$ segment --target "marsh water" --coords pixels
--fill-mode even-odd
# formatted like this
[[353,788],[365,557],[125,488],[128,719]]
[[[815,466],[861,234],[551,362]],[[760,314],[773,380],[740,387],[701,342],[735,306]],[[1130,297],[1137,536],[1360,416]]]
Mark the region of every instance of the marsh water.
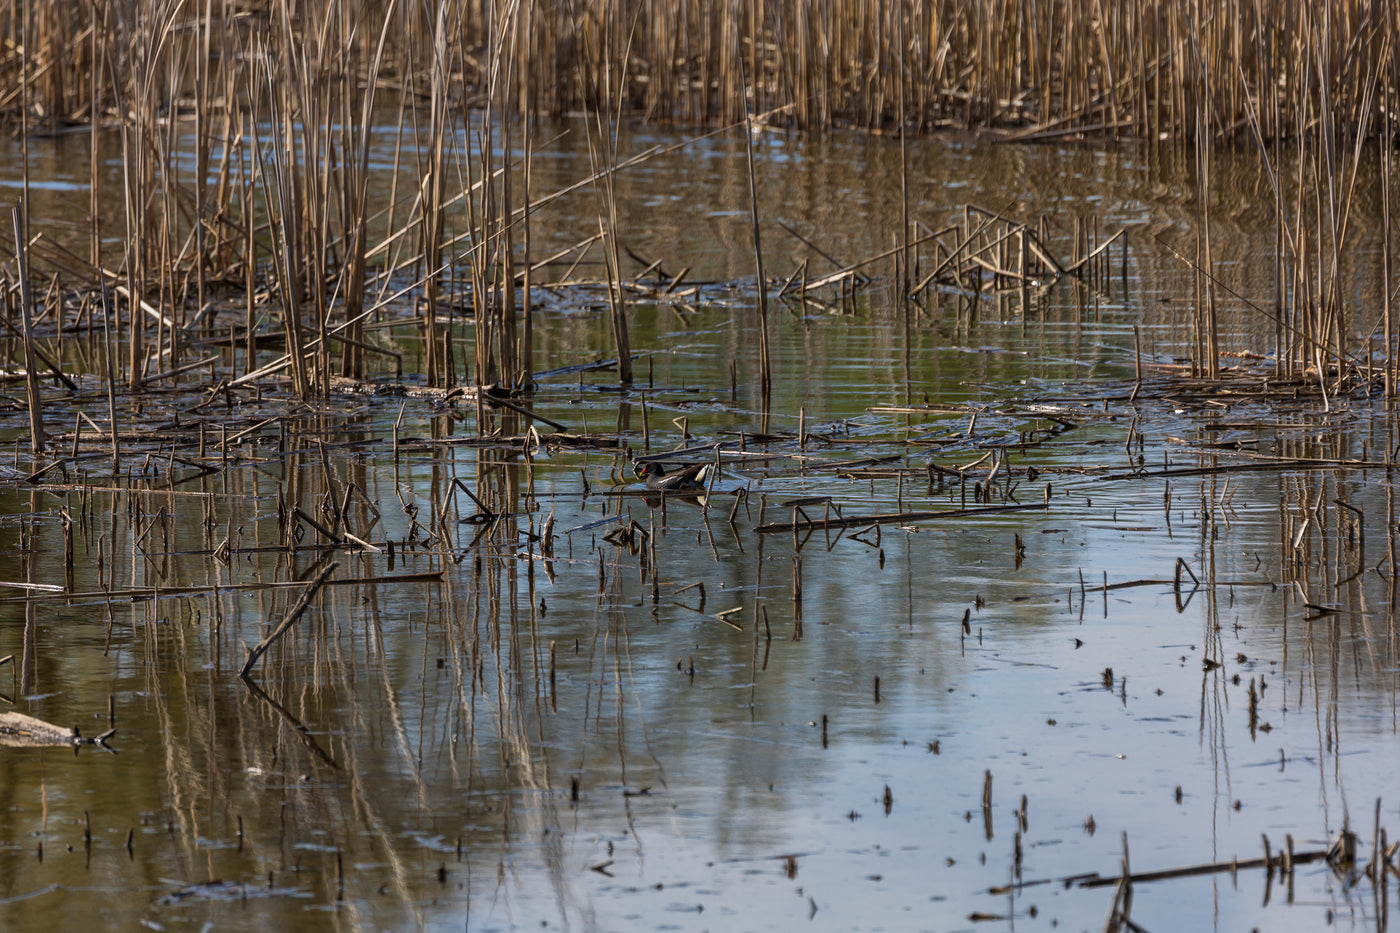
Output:
[[[1013,147],[937,138],[909,146],[910,217],[933,230],[972,204],[1046,226],[1060,255],[1072,253],[1076,218],[1128,236],[1097,283],[1067,279],[1021,300],[934,296],[911,308],[894,301],[887,262],[854,299],[773,304],[774,390],[766,411],[757,391],[756,293],[743,139],[715,137],[654,158],[617,176],[618,238],[640,258],[700,286],[681,299],[645,293],[630,305],[638,382],[623,389],[613,368],[605,292],[580,285],[541,293],[535,332],[539,445],[510,442],[531,425],[524,416],[399,392],[347,392],[307,405],[280,391],[243,392],[211,406],[191,387],[121,400],[124,429],[146,432],[149,452],[113,476],[108,453],[25,480],[23,391],[9,394],[5,426],[17,463],[0,493],[0,686],[9,709],[93,735],[115,726],[110,748],[0,748],[0,929],[1102,930],[1117,875],[1202,866],[1220,869],[1134,884],[1131,916],[1143,929],[1385,929],[1388,889],[1363,877],[1378,827],[1400,828],[1400,654],[1395,611],[1394,421],[1380,399],[1216,390],[1180,376],[1195,285],[1175,250],[1191,253],[1200,215],[1189,162],[1135,148]],[[897,244],[901,181],[898,143],[852,135],[806,140],[765,133],[756,144],[758,198],[771,292],[806,259],[814,277]],[[1232,289],[1265,306],[1273,301],[1274,221],[1256,158],[1222,153],[1212,194],[1214,264]],[[31,142],[31,226],[57,239],[85,237],[87,152],[81,137]],[[1358,321],[1376,321],[1381,294],[1377,183],[1362,174],[1345,271]],[[683,448],[676,463],[714,459],[723,473],[703,497],[643,496],[630,457]],[[80,386],[48,410],[55,434],[108,411],[98,351],[67,338]],[[535,250],[546,256],[598,231],[597,198],[582,190],[535,215]],[[538,191],[589,176],[589,150],[567,126],[534,160]],[[1227,295],[1221,302],[1227,348],[1268,351],[1272,324]],[[244,681],[238,668],[330,561],[330,582]],[[1360,837],[1355,867],[1314,860],[1346,828]],[[817,529],[817,519],[939,511],[960,514]],[[635,128],[620,137],[619,157],[683,136]],[[376,337],[411,359],[422,350],[412,327],[384,328]],[[1259,867],[1265,848],[1297,854],[1290,873]],[[307,518],[368,543],[334,546]]]

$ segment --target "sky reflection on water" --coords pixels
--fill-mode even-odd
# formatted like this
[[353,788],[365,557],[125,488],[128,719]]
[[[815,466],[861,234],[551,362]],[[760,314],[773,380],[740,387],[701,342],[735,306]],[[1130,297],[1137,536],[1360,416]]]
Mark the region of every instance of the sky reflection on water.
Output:
[[[782,307],[774,321],[778,385],[766,425],[750,387],[755,367],[744,185],[731,140],[667,160],[621,188],[633,245],[699,278],[743,281],[695,309],[638,304],[641,385],[622,397],[615,373],[547,380],[531,406],[574,430],[619,431],[639,450],[803,427],[813,438],[778,466],[730,460],[728,481],[750,488],[729,524],[730,498],[662,510],[607,487],[629,475],[622,451],[558,449],[525,463],[513,453],[450,442],[476,434],[475,416],[400,398],[338,398],[286,421],[300,454],[283,455],[275,428],[219,474],[138,494],[95,490],[79,536],[71,592],[301,580],[320,553],[314,533],[295,552],[250,549],[276,541],[279,491],[311,512],[355,482],[380,515],[356,504],[351,519],[393,557],[339,550],[339,580],[272,651],[256,675],[262,697],[233,676],[296,592],[259,588],[0,608],[0,656],[10,654],[15,708],[57,723],[104,724],[109,695],[117,713],[117,753],[0,749],[0,928],[69,928],[97,912],[165,929],[1101,929],[1112,888],[1065,887],[1063,878],[1118,872],[1125,834],[1138,872],[1257,856],[1290,834],[1299,853],[1324,848],[1349,823],[1369,846],[1374,805],[1396,827],[1397,637],[1388,564],[1395,543],[1391,477],[1385,472],[1318,468],[1132,478],[1133,470],[1238,465],[1220,439],[1248,440],[1251,453],[1322,458],[1393,448],[1389,419],[1362,400],[1281,411],[1243,400],[1217,406],[1127,397],[1135,370],[1134,325],[1151,361],[1167,361],[1186,341],[1166,296],[1189,296],[1189,278],[1149,245],[1190,220],[1172,169],[1132,153],[920,143],[917,202],[953,213],[965,199],[1063,219],[1091,209],[1105,225],[1136,224],[1125,288],[1095,296],[1065,284],[1027,317],[1016,304],[930,304],[907,325],[875,288],[850,315]],[[1348,889],[1321,864],[1298,866],[1289,907],[1285,883],[1258,869],[1135,886],[1134,918],[1149,929],[1376,929],[1369,885]],[[887,146],[866,140],[775,141],[762,184],[784,217],[850,258],[885,249],[898,182]],[[1007,444],[1017,503],[1048,508],[841,532],[759,534],[763,521],[788,521],[781,501],[819,495],[850,515],[976,506],[969,483],[931,482],[923,466],[964,467]],[[0,579],[64,584],[60,509],[79,492],[7,490]],[[541,315],[542,369],[607,354],[606,324],[597,313]],[[852,458],[899,457],[908,477],[845,478],[824,464]],[[1223,220],[1222,250],[1258,239],[1260,218],[1244,210]],[[969,402],[980,415],[870,412],[870,406]],[[1043,443],[1015,446],[1051,411],[1077,426]],[[489,529],[455,489],[519,514]],[[649,536],[635,554],[604,536],[631,520]],[[551,232],[560,244],[597,220],[578,210]],[[555,167],[575,178],[587,155],[561,145]],[[555,560],[546,565],[535,534],[556,518]],[[411,546],[419,528],[444,536],[446,551]],[[272,896],[193,885],[240,881]]]

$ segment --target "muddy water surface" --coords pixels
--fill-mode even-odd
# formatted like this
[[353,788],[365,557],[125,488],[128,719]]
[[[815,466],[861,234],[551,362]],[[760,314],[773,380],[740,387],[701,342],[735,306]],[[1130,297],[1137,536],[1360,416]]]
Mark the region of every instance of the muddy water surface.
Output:
[[[179,392],[121,403],[152,446],[113,477],[110,455],[79,459],[30,483],[17,470],[2,493],[0,581],[62,587],[62,593],[5,587],[0,620],[3,706],[94,735],[114,725],[113,751],[0,747],[0,929],[299,929],[1102,930],[1125,854],[1134,873],[1213,865],[1220,870],[1133,885],[1132,918],[1146,929],[1385,929],[1387,897],[1341,862],[1308,861],[1348,826],[1360,834],[1357,867],[1369,863],[1376,819],[1395,835],[1399,661],[1394,600],[1393,424],[1378,402],[1357,398],[1270,401],[1171,381],[1154,367],[1184,352],[1192,279],[1156,238],[1190,241],[1196,200],[1183,170],[1134,152],[920,143],[912,155],[914,217],[936,228],[973,203],[1029,220],[1046,214],[1066,256],[1076,215],[1130,231],[1128,256],[1094,289],[1070,281],[1020,301],[947,297],[904,312],[881,280],[843,307],[774,305],[775,391],[767,414],[755,392],[754,291],[742,147],[721,140],[658,159],[622,177],[619,208],[635,252],[706,284],[693,299],[633,306],[639,384],[624,392],[609,369],[549,376],[527,405],[590,443],[544,444],[531,455],[515,443],[525,419],[431,399],[345,393],[307,407],[269,390],[214,412]],[[803,143],[774,136],[759,147],[770,273],[784,279],[813,252],[775,225],[781,219],[848,263],[889,249],[899,213],[897,148],[856,138]],[[1242,155],[1220,194],[1218,259],[1244,294],[1271,301],[1271,220],[1251,196],[1258,172]],[[597,289],[557,293],[538,318],[540,371],[608,358],[611,344]],[[628,455],[721,443],[723,474],[708,497],[647,498],[633,480]],[[82,227],[86,194],[64,189],[71,139],[52,144],[50,184],[34,194],[36,228]],[[542,249],[568,246],[597,229],[592,196],[541,213]],[[237,671],[327,561],[332,581],[243,682]],[[587,155],[564,140],[540,165],[542,189],[587,175]],[[1270,329],[1239,307],[1227,307],[1228,341],[1267,349]],[[837,516],[980,509],[982,513],[816,528]],[[105,382],[94,372],[64,404],[106,418]],[[1375,245],[1363,237],[1351,257],[1357,282],[1376,281]],[[1290,874],[1258,867],[1266,842],[1299,858]],[[373,546],[334,546],[308,519]],[[405,327],[382,335],[412,357],[416,338]],[[22,442],[22,393],[6,427]],[[647,132],[625,141],[637,149],[668,138]]]

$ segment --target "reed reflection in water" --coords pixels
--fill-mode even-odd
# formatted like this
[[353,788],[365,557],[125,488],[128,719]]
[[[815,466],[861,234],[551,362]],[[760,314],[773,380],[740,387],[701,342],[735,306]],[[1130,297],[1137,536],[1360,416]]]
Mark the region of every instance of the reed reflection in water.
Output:
[[[783,929],[813,912],[840,929],[1015,913],[1018,926],[1101,920],[1109,891],[1034,883],[1090,872],[1114,876],[1126,832],[1135,872],[1262,857],[1303,859],[1346,828],[1361,834],[1361,868],[1397,750],[1394,502],[1367,437],[1389,436],[1388,418],[1354,409],[1355,429],[1304,406],[1267,424],[1255,401],[1234,403],[1228,420],[1178,390],[1171,400],[1124,408],[1122,383],[984,400],[978,428],[946,415],[869,414],[726,453],[725,475],[749,495],[655,503],[611,487],[626,458],[546,443],[533,457],[426,408],[395,426],[396,399],[288,418],[234,444],[229,465],[216,474],[134,477],[126,486],[51,484],[12,505],[9,580],[64,581],[71,594],[8,601],[3,653],[13,653],[14,695],[37,716],[104,725],[111,696],[116,756],[81,749],[4,754],[6,929],[70,922],[96,908],[166,926],[600,928],[671,922]],[[1241,920],[1308,928],[1329,901],[1363,930],[1380,926],[1367,886],[1344,884],[1327,870],[1244,872],[1137,884],[1132,916],[1231,927]],[[941,440],[932,458],[950,467],[1009,432],[1018,436],[1050,407],[1078,426],[1027,448],[994,476],[976,466],[958,483],[907,457],[910,439]],[[779,502],[828,495],[831,505],[802,506],[808,525],[837,515],[967,507],[977,481],[985,503],[1031,502],[1052,486],[1048,507],[945,521],[803,528],[801,515]],[[330,560],[340,564],[305,614],[240,682],[245,650],[265,635]],[[690,413],[707,437],[744,412]],[[686,441],[651,409],[653,447]],[[576,390],[560,390],[547,413],[562,419]],[[500,438],[517,436],[522,420],[499,416]],[[758,528],[796,515],[799,527],[775,534]],[[1269,462],[1237,457],[1240,448],[1268,451]]]

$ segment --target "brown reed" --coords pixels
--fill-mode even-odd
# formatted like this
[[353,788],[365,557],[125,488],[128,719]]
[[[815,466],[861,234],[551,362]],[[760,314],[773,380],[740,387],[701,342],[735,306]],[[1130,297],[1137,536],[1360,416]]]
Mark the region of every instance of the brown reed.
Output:
[[[863,3],[858,0],[760,0],[717,6],[693,0],[623,0],[616,2],[453,0],[430,8],[388,0],[185,4],[163,0],[111,5],[82,0],[40,4],[0,3],[0,33],[21,53],[0,60],[0,111],[12,122],[22,116],[21,69],[30,64],[28,115],[56,123],[133,116],[133,106],[165,114],[192,100],[210,122],[248,102],[226,92],[247,83],[228,78],[245,71],[290,69],[274,78],[306,80],[303,92],[334,106],[341,91],[357,95],[379,83],[422,94],[435,79],[460,89],[462,102],[480,101],[493,86],[512,85],[499,99],[516,110],[556,115],[597,106],[602,91],[625,113],[692,124],[740,122],[750,97],[754,112],[810,130],[845,125],[882,129],[904,123],[925,130],[954,125],[1042,137],[1072,134],[1186,139],[1201,131],[1197,114],[1213,113],[1212,137],[1245,139],[1252,96],[1266,137],[1330,131],[1350,135],[1363,130],[1377,109],[1377,83],[1393,88],[1394,4],[1296,4],[1227,0],[1205,12],[1164,0],[1108,4],[1092,0]],[[265,58],[252,54],[255,36],[266,37]]]
[[[530,188],[531,114],[587,113],[621,382],[631,383],[631,349],[616,232],[613,172],[624,164],[612,144],[616,123],[629,118],[723,126],[856,127],[879,133],[965,128],[1000,141],[1139,138],[1151,146],[1195,141],[1201,191],[1197,365],[1209,376],[1219,355],[1208,199],[1213,144],[1244,140],[1271,154],[1296,145],[1296,201],[1286,204],[1273,178],[1280,244],[1275,315],[1283,369],[1337,376],[1361,357],[1341,275],[1357,162],[1371,140],[1391,141],[1399,81],[1396,4],[1286,4],[1276,0],[1227,0],[1208,11],[1168,2],[936,0],[870,4],[852,0],[755,0],[718,6],[693,0],[526,0],[452,0],[428,6],[391,0],[253,0],[22,3],[0,0],[0,119],[27,136],[80,124],[121,139],[123,218],[101,217],[97,147],[93,148],[90,279],[118,287],[114,338],[125,340],[122,380],[133,391],[195,359],[189,328],[212,312],[215,283],[239,284],[245,296],[243,377],[284,371],[299,396],[326,393],[332,376],[365,376],[366,330],[381,304],[368,293],[374,263],[412,272],[426,382],[446,388],[460,379],[454,351],[459,263],[470,280],[476,346],[468,382],[529,386],[532,367],[529,232]],[[373,217],[365,190],[376,105],[398,98],[398,153],[417,153],[421,186]],[[269,311],[285,344],[281,360],[259,369],[255,336]],[[914,218],[902,217],[897,274],[911,282]],[[1387,303],[1383,320],[1387,351],[1396,335]],[[1013,266],[1007,241],[997,268]]]

